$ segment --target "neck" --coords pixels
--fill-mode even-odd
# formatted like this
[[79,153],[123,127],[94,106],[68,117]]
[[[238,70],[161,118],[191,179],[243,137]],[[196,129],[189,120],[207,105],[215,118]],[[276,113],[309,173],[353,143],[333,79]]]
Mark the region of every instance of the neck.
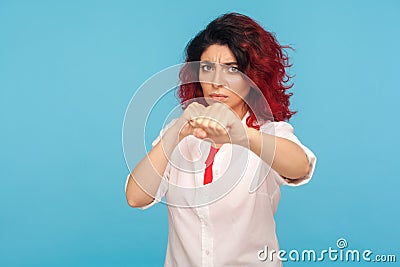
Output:
[[244,105],[237,108],[237,110],[234,110],[235,112],[241,120],[243,119],[248,110],[248,108],[246,104],[244,104]]

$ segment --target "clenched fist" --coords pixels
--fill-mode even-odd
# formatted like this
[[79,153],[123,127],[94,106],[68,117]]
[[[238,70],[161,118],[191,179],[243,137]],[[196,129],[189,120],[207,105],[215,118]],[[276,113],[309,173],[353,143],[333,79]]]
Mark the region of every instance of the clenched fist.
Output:
[[182,126],[180,133],[181,138],[182,138],[188,135],[193,135],[198,138],[203,139],[208,139],[217,144],[232,143],[248,147],[247,127],[230,107],[222,103],[218,102],[206,107],[196,102],[194,102],[187,107],[180,118]]

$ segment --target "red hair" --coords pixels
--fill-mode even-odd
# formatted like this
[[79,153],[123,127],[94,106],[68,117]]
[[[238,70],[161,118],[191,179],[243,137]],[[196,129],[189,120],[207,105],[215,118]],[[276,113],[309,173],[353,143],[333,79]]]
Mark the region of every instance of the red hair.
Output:
[[[199,33],[190,41],[186,47],[186,62],[199,61],[202,53],[211,45],[216,44],[223,45],[227,45],[235,56],[238,63],[238,67],[240,71],[247,75],[258,88],[268,102],[267,104],[263,98],[259,96],[259,91],[252,88],[246,101],[248,101],[250,115],[246,122],[249,127],[259,128],[260,124],[260,120],[272,120],[279,121],[288,120],[295,112],[289,109],[291,93],[285,92],[293,86],[293,84],[287,85],[291,77],[286,72],[286,68],[290,67],[289,59],[284,49],[292,48],[288,46],[281,46],[276,39],[273,34],[265,30],[255,21],[247,16],[236,13],[228,13],[212,21],[204,30]],[[180,71],[180,77],[182,84],[177,92],[184,109],[186,107],[189,100],[198,97],[203,97],[202,89],[198,79],[198,68],[186,63]]]

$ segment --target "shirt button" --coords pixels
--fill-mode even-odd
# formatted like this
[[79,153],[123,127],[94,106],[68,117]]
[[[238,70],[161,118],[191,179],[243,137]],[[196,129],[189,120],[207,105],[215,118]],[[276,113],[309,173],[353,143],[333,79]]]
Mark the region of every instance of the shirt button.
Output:
[[205,251],[206,255],[209,255],[210,254],[209,250],[207,250]]

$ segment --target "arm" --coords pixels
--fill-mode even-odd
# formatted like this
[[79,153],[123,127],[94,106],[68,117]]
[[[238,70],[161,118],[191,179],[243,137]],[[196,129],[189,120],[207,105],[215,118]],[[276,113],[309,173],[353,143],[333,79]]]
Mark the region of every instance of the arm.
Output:
[[193,118],[203,113],[205,107],[195,102],[187,107],[181,116],[162,136],[160,140],[152,149],[135,167],[130,174],[126,189],[126,197],[128,204],[132,207],[142,207],[152,202],[161,182],[162,177],[166,169],[170,157],[173,151],[180,141],[187,136],[193,133],[194,129],[188,122]]
[[[199,138],[210,138],[216,143],[231,143],[245,147],[251,150],[283,177],[290,179],[295,179],[304,177],[309,171],[310,167],[308,157],[302,148],[295,143],[287,139],[264,133],[244,125],[241,120],[230,108],[223,104],[219,103],[215,103],[207,108],[205,117],[194,120],[192,124],[196,127],[194,135]],[[201,128],[201,132],[196,130]]]
[[[307,156],[301,147],[290,140],[272,135],[266,134],[252,128],[247,128],[247,131],[250,145],[250,149],[264,161],[269,164],[272,168],[282,176],[289,179],[295,179],[303,177],[309,172],[309,162]],[[275,150],[270,148],[274,145],[275,141]]]
[[152,202],[159,186],[164,172],[168,163],[168,159],[172,153],[173,150],[182,138],[179,138],[179,131],[181,123],[179,121],[167,130],[161,139],[141,161],[136,166],[131,172],[126,189],[126,197],[128,204],[132,207],[142,207]]

